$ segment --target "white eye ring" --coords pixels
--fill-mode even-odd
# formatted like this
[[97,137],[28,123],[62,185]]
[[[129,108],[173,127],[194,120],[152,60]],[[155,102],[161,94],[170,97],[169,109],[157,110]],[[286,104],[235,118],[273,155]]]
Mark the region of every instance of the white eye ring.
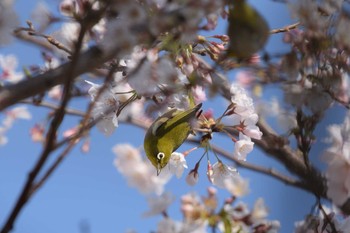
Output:
[[157,154],[157,158],[158,160],[162,160],[165,156],[166,155],[162,152],[161,152]]

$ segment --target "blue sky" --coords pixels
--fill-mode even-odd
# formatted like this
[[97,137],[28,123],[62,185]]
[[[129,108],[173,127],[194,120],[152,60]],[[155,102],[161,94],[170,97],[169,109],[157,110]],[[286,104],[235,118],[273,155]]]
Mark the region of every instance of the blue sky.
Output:
[[[96,130],[92,130],[92,138],[91,151],[87,154],[82,154],[78,147],[72,152],[44,186],[34,196],[24,208],[15,225],[14,233],[60,233],[65,232],[78,233],[80,225],[89,224],[91,233],[104,232],[102,233],[123,232],[129,229],[133,229],[137,232],[149,232],[156,229],[160,217],[142,218],[142,213],[148,210],[146,198],[136,190],[128,186],[125,180],[118,172],[113,165],[114,155],[110,149],[117,143],[124,143],[128,142],[137,147],[143,144],[144,131],[129,125],[121,125],[111,137],[106,137]],[[33,121],[18,121],[8,135],[10,142],[5,146],[0,148],[0,221],[1,225],[15,202],[22,187],[29,171],[36,161],[41,150],[41,146],[30,141],[29,130],[35,122],[42,121],[47,110],[42,108],[38,109],[32,109]],[[252,207],[255,200],[262,196],[270,210],[269,219],[281,220],[282,228],[281,232],[292,232],[294,221],[303,219],[310,210],[315,201],[312,195],[288,186],[271,178],[245,170],[240,169],[240,174],[250,180],[250,194],[242,199]],[[180,179],[173,178],[165,188],[175,194],[177,198],[168,213],[173,219],[181,220],[179,201],[179,197],[188,192],[195,191],[204,196],[209,183],[202,169],[199,183],[194,187],[189,187],[185,182],[185,176]],[[288,15],[285,5],[268,0],[250,1],[259,8],[261,12],[269,21],[271,28],[282,27],[294,21],[285,17]],[[15,43],[5,48],[0,48],[0,54],[16,54],[22,67],[30,64],[41,63],[39,51],[27,44]],[[285,169],[267,157],[256,148],[248,157],[249,162],[283,170]],[[31,11],[35,5],[34,1],[17,0],[15,5],[22,23],[28,18]],[[268,50],[286,52],[287,48],[280,42],[280,36],[274,36],[269,40]],[[62,127],[66,128],[77,122],[79,118],[71,117],[66,120]],[[204,109],[215,106],[223,107],[224,103],[216,100],[210,103],[205,103]],[[224,190],[219,190],[220,204],[230,194]],[[222,146],[229,150],[233,146],[221,141]],[[190,158],[188,162],[190,168],[194,166],[195,160]],[[58,1],[53,1],[46,0],[47,5],[55,5]],[[192,145],[183,145],[180,151],[186,150]],[[321,126],[318,133],[323,135],[324,131]],[[326,118],[326,123],[331,117]]]

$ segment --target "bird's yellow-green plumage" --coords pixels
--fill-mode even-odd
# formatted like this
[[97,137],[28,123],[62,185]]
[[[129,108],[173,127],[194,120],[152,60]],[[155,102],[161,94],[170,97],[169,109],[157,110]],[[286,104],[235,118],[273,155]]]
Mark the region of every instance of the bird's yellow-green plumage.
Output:
[[201,103],[193,108],[185,111],[181,111],[176,109],[172,109],[161,116],[154,121],[147,131],[144,140],[144,146],[145,152],[148,158],[157,170],[157,174],[159,174],[162,168],[166,166],[169,161],[171,155],[177,148],[181,146],[191,132],[191,120],[195,118],[197,111],[201,108]]
[[233,4],[230,4],[229,9],[229,24],[227,33],[230,38],[230,42],[227,54],[228,57],[234,57],[238,58],[243,59],[251,57],[254,53],[258,52],[266,43],[269,36],[269,27],[265,19],[251,6],[244,0],[231,0]]

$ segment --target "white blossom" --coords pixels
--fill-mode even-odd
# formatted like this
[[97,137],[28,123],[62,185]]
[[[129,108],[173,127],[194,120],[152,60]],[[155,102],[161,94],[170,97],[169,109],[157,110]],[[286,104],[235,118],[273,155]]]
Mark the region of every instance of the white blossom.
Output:
[[212,174],[210,174],[208,175],[211,182],[214,185],[221,188],[226,188],[225,184],[225,180],[230,179],[234,179],[234,176],[238,176],[237,171],[234,167],[228,166],[221,162],[222,161],[217,161],[212,167]]
[[163,193],[164,189],[164,185],[168,182],[171,177],[170,173],[162,172],[158,177],[153,167],[149,161],[141,158],[140,151],[134,148],[128,144],[119,144],[114,147],[113,151],[116,155],[114,162],[114,164],[119,172],[127,179],[128,183],[131,187],[135,187],[140,192],[143,194],[149,194],[153,193],[159,195]]
[[174,202],[175,198],[171,193],[166,192],[162,194],[162,195],[154,197],[155,196],[148,198],[148,202],[150,209],[151,210],[149,210],[143,214],[143,216],[148,217],[161,214],[165,212],[169,206],[171,204]]
[[158,224],[157,228],[157,232],[155,233],[180,233],[181,223],[179,222],[177,222],[169,218],[163,218]]
[[155,61],[146,60],[142,62],[139,67],[136,68],[137,72],[128,79],[128,82],[133,89],[140,95],[145,96],[151,96],[155,94],[160,93],[166,92],[170,90],[177,90],[178,86],[181,85],[181,81],[178,77],[178,73],[172,61],[165,57],[159,59]]
[[245,160],[248,153],[250,153],[253,149],[254,144],[251,140],[251,138],[256,139],[261,139],[262,133],[257,125],[258,120],[258,116],[255,111],[253,100],[247,93],[245,89],[236,84],[232,84],[230,91],[232,95],[231,100],[233,104],[233,114],[228,116],[230,124],[233,124],[234,126],[239,128],[239,140],[235,142],[235,148],[234,155],[240,159]]
[[241,197],[249,193],[249,181],[243,178],[239,175],[238,174],[234,176],[233,176],[229,179],[225,179],[224,182],[225,189],[229,191],[230,194],[236,197]]
[[262,136],[262,133],[257,125],[256,125],[258,121],[258,115],[255,113],[253,113],[248,116],[249,117],[244,118],[244,128],[243,133],[247,136],[251,138],[257,139],[260,140]]
[[187,169],[188,168],[187,163],[183,154],[178,152],[173,152],[167,165],[171,173],[175,174],[177,178],[179,178],[181,177],[183,173],[185,168]]
[[252,210],[251,216],[253,220],[254,221],[258,221],[264,219],[268,216],[268,211],[267,206],[266,206],[263,198],[258,198],[256,201]]
[[239,140],[236,142],[235,143],[234,156],[239,159],[245,161],[246,159],[247,154],[251,152],[252,151],[254,146],[254,142],[252,142],[250,137],[247,136],[242,133],[239,133]]
[[197,184],[199,179],[199,176],[198,171],[193,169],[193,170],[190,171],[186,177],[186,183],[191,186],[193,186]]
[[303,25],[316,35],[322,35],[322,31],[326,29],[329,25],[328,18],[323,16],[322,14],[319,14],[317,1],[292,1],[289,5],[292,17],[298,18],[298,19],[301,23]]
[[328,142],[332,144],[326,151],[324,156],[328,165],[326,173],[327,183],[328,188],[327,191],[327,195],[332,199],[334,203],[338,205],[342,205],[350,196],[350,130],[350,114],[348,114],[344,121],[341,125],[332,125],[328,127],[328,131],[330,135]]
[[247,117],[255,112],[255,111],[252,98],[248,96],[248,95],[245,90],[245,89],[235,84],[232,84],[231,87],[230,91],[232,95],[231,100],[231,102],[235,104],[235,113],[243,117],[243,118]]
[[143,161],[139,150],[129,144],[118,144],[113,147],[112,151],[117,155],[116,159],[114,160],[114,164],[121,174],[127,175],[133,172],[134,169],[130,169],[133,165],[144,162]]
[[108,136],[112,134],[115,128],[118,127],[118,119],[116,113],[119,106],[119,102],[117,96],[112,91],[110,87],[106,88],[99,97],[100,98],[96,99],[98,92],[101,87],[102,86],[97,84],[87,81],[86,82],[91,85],[91,86],[88,92],[91,96],[91,100],[94,102],[94,106],[92,110],[92,116],[95,120],[101,118],[97,124],[98,129]]

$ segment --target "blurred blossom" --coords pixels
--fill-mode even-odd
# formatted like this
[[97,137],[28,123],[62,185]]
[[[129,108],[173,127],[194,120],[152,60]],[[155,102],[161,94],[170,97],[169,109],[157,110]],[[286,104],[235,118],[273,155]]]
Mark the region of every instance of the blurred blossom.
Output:
[[78,14],[79,12],[79,8],[78,3],[74,0],[62,0],[59,6],[60,13],[63,15],[68,16],[74,16],[74,14]]
[[5,134],[7,132],[7,128],[3,127],[0,127],[0,145],[4,145],[7,144],[8,140],[8,139]]
[[201,203],[201,198],[196,193],[192,192],[187,194],[186,194],[181,197],[181,210],[182,212],[186,222],[190,223],[192,222],[196,222],[197,220],[201,220],[201,217],[206,213],[206,209],[202,202]]
[[63,137],[66,138],[70,137],[77,133],[79,129],[79,127],[75,126],[69,129],[64,131],[63,133]]
[[[145,22],[149,22],[147,21],[148,16],[145,8],[135,2],[131,1],[125,2],[118,3],[118,1],[114,7],[118,13],[118,19],[110,20],[106,23],[106,27],[105,34],[102,39],[100,44],[101,48],[107,51],[110,50],[114,50],[118,49],[118,55],[123,56],[129,54],[135,46],[143,42],[147,41],[147,35],[144,30],[146,30],[145,26]],[[116,37],[119,40],[115,40]]]
[[225,179],[224,182],[225,187],[229,192],[229,193],[235,197],[241,197],[247,195],[249,192],[249,181],[243,178],[240,175],[236,174],[238,175],[234,176],[230,179]]
[[[62,23],[61,28],[53,33],[52,36],[61,43],[67,48],[71,50],[75,49],[75,43],[78,38],[80,31],[80,24],[76,22],[72,21],[68,21],[70,22]],[[54,48],[55,52],[62,56],[63,57],[67,57],[68,54],[64,51],[55,47]],[[84,42],[83,46],[83,50],[87,48],[87,46]],[[85,42],[89,39],[86,37],[83,38]]]
[[158,223],[158,227],[156,233],[207,233],[207,222],[199,221],[201,222],[190,222],[190,223],[185,221],[183,222],[175,221],[169,218],[164,218]]
[[218,205],[217,189],[213,187],[209,187],[207,188],[208,196],[204,197],[203,195],[202,200],[209,213],[210,212],[214,212],[216,209]]
[[57,100],[61,100],[62,96],[62,91],[63,93],[62,87],[61,85],[57,85],[55,86],[48,91],[48,95],[51,99],[59,101]]
[[284,98],[285,102],[290,104],[296,108],[307,107],[313,113],[319,113],[325,111],[331,105],[333,101],[329,94],[326,93],[324,89],[321,85],[315,85],[309,80],[305,79],[303,82],[290,84],[286,84],[283,86],[284,92]]
[[174,202],[175,198],[171,193],[166,192],[162,194],[162,195],[154,197],[155,196],[151,197],[148,198],[148,202],[150,209],[150,210],[144,213],[143,216],[148,217],[156,215],[163,214],[172,203]]
[[184,222],[182,225],[182,229],[181,227],[180,233],[186,232],[191,233],[207,233],[208,222],[206,221],[198,220],[194,222]]
[[[162,10],[162,14],[158,14],[158,17],[152,17],[150,24],[150,28],[153,34],[157,35],[165,30],[169,30],[169,28],[175,28],[180,31],[179,36],[178,41],[182,43],[186,43],[193,42],[196,38],[198,29],[200,28],[199,25],[209,14],[210,16],[210,22],[206,25],[202,26],[207,30],[212,30],[216,25],[216,17],[222,12],[223,8],[223,0],[213,1],[202,0],[198,0],[194,2],[173,1],[170,5],[169,3],[165,4]],[[181,25],[181,28],[177,28],[178,25]],[[182,15],[177,11],[181,10],[181,14]]]
[[12,39],[12,33],[16,26],[18,26],[19,20],[18,22],[18,17],[16,13],[13,8],[13,0],[3,0],[1,1],[0,2],[0,45],[4,45],[10,43]]
[[140,151],[131,145],[129,144],[118,144],[112,148],[113,151],[117,156],[115,160],[114,161],[114,165],[115,165],[121,174],[128,175],[129,173],[133,173],[133,169],[129,169],[135,164],[143,163],[143,160],[141,156]]
[[24,119],[29,120],[32,118],[31,114],[25,106],[18,106],[6,111],[5,114],[6,114],[6,118],[3,121],[3,125],[9,128],[12,126],[14,121],[18,119]]
[[[23,73],[16,72],[16,71],[18,64],[17,57],[13,55],[5,55],[5,56],[0,54],[0,66],[2,73],[0,73],[0,80],[4,80],[10,83],[16,83],[23,79],[24,76]],[[1,6],[0,4],[0,8],[1,10]]]
[[264,219],[268,216],[268,211],[267,207],[264,202],[263,198],[258,198],[255,203],[251,214],[251,217],[254,222],[259,220]]
[[192,90],[195,102],[197,104],[201,103],[207,100],[207,99],[206,95],[205,90],[202,86],[196,85],[198,86],[192,87]]
[[117,97],[114,93],[110,87],[107,87],[99,97],[100,98],[96,99],[98,92],[101,87],[102,86],[91,82],[87,81],[86,82],[91,85],[91,86],[88,92],[91,97],[91,101],[93,102],[94,106],[91,114],[94,119],[100,119],[97,124],[97,128],[101,131],[107,136],[111,135],[116,127],[118,127],[118,119],[116,114],[119,106],[119,102]]
[[334,232],[332,226],[331,226],[329,221],[331,221],[331,223],[335,228],[337,233],[338,232],[344,233],[346,232],[350,232],[350,218],[349,216],[337,218],[334,211],[324,206],[322,208],[327,215],[326,219],[324,215],[320,210],[318,215],[307,215],[304,220],[299,221],[294,223],[295,229],[294,233],[323,233]]
[[332,200],[336,205],[342,205],[350,196],[350,130],[350,114],[348,113],[344,120],[343,124],[337,125],[330,125],[328,128],[329,135],[328,141],[331,145],[325,152],[324,157],[328,163],[328,167],[326,173],[327,182],[328,190],[327,194]]
[[240,71],[236,74],[235,79],[239,86],[246,88],[250,88],[253,83],[255,79],[252,72],[248,71]]
[[271,233],[275,233],[279,232],[280,227],[280,223],[277,221],[270,221],[266,219],[268,212],[266,207],[262,198],[256,200],[254,207],[251,211],[245,203],[240,202],[233,206],[229,203],[225,204],[223,209],[226,214],[224,219],[218,223],[218,228],[223,232],[227,232],[227,225],[224,225],[222,221],[227,220],[231,221],[231,232],[252,232],[256,233],[258,232]]
[[[174,65],[170,59],[163,57],[154,62],[146,60],[138,67],[136,72],[128,80],[130,85],[139,95],[146,96],[151,96],[158,93],[170,91],[174,91],[180,86],[182,86],[181,82],[178,77],[178,73]],[[145,77],[149,77],[146,80]]]
[[3,125],[0,125],[0,145],[3,145],[7,143],[8,141],[8,139],[5,134],[6,134],[7,131],[11,129],[16,120],[20,119],[29,120],[32,118],[31,114],[25,106],[18,106],[6,111],[5,112],[5,117],[1,123]]
[[158,224],[157,229],[157,233],[180,233],[181,225],[181,223],[180,222],[176,222],[173,220],[169,218],[163,218]]
[[30,133],[31,137],[33,142],[43,142],[45,141],[45,137],[44,132],[45,134],[45,129],[43,125],[41,124],[36,124],[31,128]]
[[90,150],[91,143],[90,138],[86,138],[83,143],[81,147],[81,151],[84,153],[88,153]]
[[188,168],[187,163],[183,154],[182,153],[174,152],[173,152],[167,165],[171,173],[176,175],[177,179],[181,177],[183,173],[185,168],[187,169]]
[[349,30],[348,25],[349,27],[350,21],[349,16],[343,15],[340,18],[340,19],[337,25],[337,29],[334,38],[343,48],[349,48],[350,46],[350,39]]
[[45,69],[45,71],[50,70],[56,68],[60,65],[60,60],[55,57],[52,55],[48,53],[42,53],[45,63],[44,65]]
[[52,17],[51,13],[47,5],[43,2],[38,2],[36,6],[31,14],[31,17],[34,23],[34,26],[39,32],[45,30],[49,25],[51,23]]
[[319,13],[318,9],[318,5],[316,1],[294,1],[290,3],[289,2],[290,12],[291,10],[291,15],[299,20],[301,24],[307,28],[311,32],[317,36],[324,33],[322,32],[329,26],[328,17],[326,17]]
[[172,175],[163,171],[158,177],[153,167],[148,160],[143,160],[141,156],[140,151],[128,144],[118,144],[113,148],[113,152],[117,155],[114,161],[114,164],[119,172],[127,179],[128,183],[131,187],[135,187],[137,190],[143,194],[149,194],[153,193],[159,195],[163,193],[164,189],[164,185],[168,182]]
[[227,204],[224,206],[224,210],[231,216],[232,216],[233,219],[238,220],[242,219],[248,216],[249,216],[250,212],[249,208],[248,208],[247,204],[246,204],[242,202],[238,202],[235,206],[230,206],[232,205]]
[[287,110],[282,107],[277,99],[278,98],[272,98],[268,103],[264,103],[260,105],[259,112],[260,114],[265,116],[268,117],[273,117],[277,118],[278,126],[285,132],[287,132],[292,129],[296,127],[297,125],[295,113]]
[[[247,232],[251,232],[247,225],[243,222],[237,221],[239,222],[233,222],[231,225],[230,233],[231,232],[242,232],[246,233]],[[218,225],[218,229],[219,229],[221,233],[225,233],[226,231],[226,227],[225,225],[221,220]]]

